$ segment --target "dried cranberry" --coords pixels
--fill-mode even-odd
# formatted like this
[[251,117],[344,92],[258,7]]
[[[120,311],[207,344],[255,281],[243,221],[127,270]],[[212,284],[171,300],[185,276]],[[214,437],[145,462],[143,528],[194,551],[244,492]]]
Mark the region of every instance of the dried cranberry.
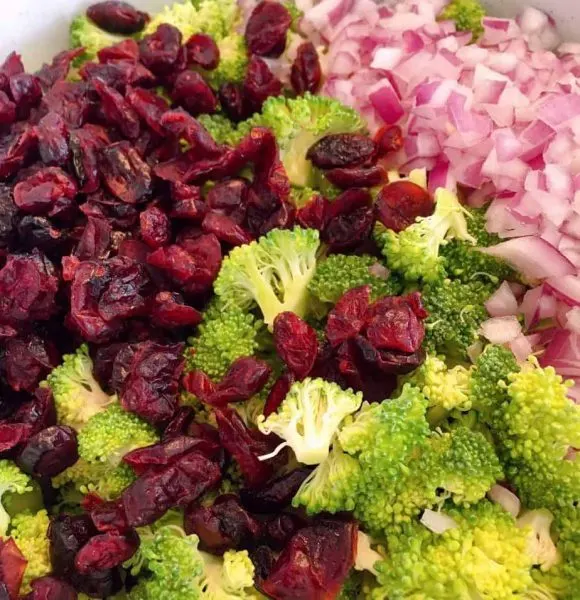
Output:
[[200,74],[194,71],[184,71],[179,74],[175,80],[171,94],[173,101],[178,105],[183,107],[190,113],[195,116],[204,113],[214,113],[217,108],[217,99],[212,89],[205,81]]
[[434,208],[434,200],[427,190],[409,181],[397,181],[383,187],[376,200],[377,214],[378,218],[384,226],[396,232],[400,232],[414,223],[417,217],[426,217],[432,215]]
[[234,82],[228,82],[221,85],[218,92],[220,104],[222,109],[229,119],[236,123],[242,121],[250,116],[244,97],[244,90],[241,84]]
[[77,193],[77,187],[72,178],[59,168],[55,167],[48,167],[38,171],[33,175],[17,184],[14,189],[14,202],[22,211],[33,214],[50,214],[62,199],[72,201]]
[[297,531],[304,524],[296,515],[290,514],[279,514],[267,520],[264,526],[264,540],[273,550],[281,551]]
[[326,327],[326,334],[329,341],[333,346],[337,346],[348,339],[358,334],[363,327],[365,322],[365,315],[370,303],[370,289],[367,285],[347,291],[337,303],[329,315]]
[[388,310],[384,314],[375,316],[368,325],[366,336],[374,347],[380,350],[388,350],[412,353],[419,349],[424,338],[425,332],[424,328],[417,317],[408,306],[401,306]]
[[94,506],[90,508],[90,515],[93,523],[98,531],[104,533],[111,531],[120,532],[126,531],[129,527],[126,518],[121,499],[114,500],[116,501],[103,502],[99,502]]
[[248,233],[231,218],[226,215],[210,212],[205,217],[202,223],[203,230],[207,233],[213,233],[221,241],[233,246],[237,246],[247,244],[253,240],[252,236]]
[[87,260],[104,258],[106,256],[111,240],[112,227],[105,219],[99,218],[89,217],[74,254],[82,261]]
[[373,202],[370,194],[366,189],[354,188],[344,192],[327,206],[327,223],[323,232],[323,239],[336,251],[352,249],[367,240],[371,232],[375,219]]
[[32,434],[32,426],[24,423],[0,423],[0,454],[4,454],[25,443],[29,439]]
[[19,598],[19,592],[22,581],[27,565],[27,561],[22,554],[12,538],[0,541],[0,595],[2,591],[3,586],[6,600],[11,600]]
[[161,24],[158,28],[155,33],[143,37],[140,43],[140,58],[144,65],[154,73],[158,75],[162,75],[170,73],[178,59],[181,47],[182,39],[181,32],[175,27],[168,24]]
[[21,56],[15,52],[11,52],[6,58],[4,62],[0,66],[0,74],[8,78],[12,76],[17,74],[24,73],[24,67]]
[[83,126],[89,116],[90,106],[88,95],[88,89],[85,83],[76,83],[65,81],[58,81],[45,95],[42,103],[47,112],[53,112],[61,116],[69,128],[79,128]]
[[369,187],[374,187],[386,182],[388,178],[387,173],[383,167],[378,165],[368,167],[357,167],[335,168],[330,170],[325,173],[326,178],[334,185],[342,189]]
[[[139,213],[137,209],[134,205],[127,204],[103,191],[100,191],[93,194],[88,197],[88,202],[81,206],[81,210],[87,217],[92,216],[96,218],[105,218],[116,230],[133,232],[139,220]],[[114,231],[112,235],[114,240]]]
[[261,56],[278,57],[283,53],[286,46],[286,36],[292,22],[292,18],[287,8],[281,3],[266,0],[261,2],[255,7],[247,23],[245,34],[247,44],[251,53]]
[[77,440],[76,433],[72,428],[65,426],[53,426],[41,431],[29,439],[19,456],[17,462],[21,469],[30,474],[42,477],[54,477],[75,463],[78,459]]
[[298,316],[291,312],[282,312],[275,318],[273,332],[275,345],[278,353],[292,373],[300,380],[307,376],[312,369],[318,353],[318,342],[315,330]]
[[144,201],[150,193],[152,184],[151,169],[141,158],[133,146],[129,142],[123,141],[105,147],[100,154],[99,164],[104,181],[110,192],[125,203],[134,204]]
[[0,126],[9,126],[16,121],[16,106],[9,98],[6,93],[0,90]]
[[62,51],[55,56],[50,64],[44,64],[39,71],[35,74],[39,80],[42,87],[45,92],[49,90],[58,82],[66,79],[69,73],[71,65],[75,59],[83,54],[84,48],[74,48]]
[[22,247],[31,250],[36,248],[51,256],[54,254],[59,255],[64,243],[69,238],[66,230],[55,228],[48,218],[28,215],[23,217],[18,225],[18,240]]
[[145,89],[128,87],[126,93],[126,99],[140,117],[153,131],[159,135],[164,135],[165,131],[161,123],[161,116],[167,111],[169,107],[166,101],[158,95],[151,91]]
[[51,370],[57,366],[60,357],[53,345],[34,334],[28,334],[8,340],[5,345],[6,351],[5,362],[6,380],[15,391],[24,391],[33,392],[40,380],[44,378]]
[[278,558],[268,576],[259,586],[260,590],[274,600],[310,600],[314,598],[325,600],[335,598],[354,563],[357,549],[357,525],[353,522],[348,522],[326,519],[321,519],[314,525],[299,530],[294,536]]
[[376,146],[372,139],[359,134],[334,134],[326,136],[317,142],[308,150],[307,157],[315,166],[324,169],[329,169],[358,166],[372,160],[376,153]]
[[401,128],[397,125],[386,125],[378,131],[375,137],[379,157],[383,157],[399,151],[403,145],[403,137]]
[[218,66],[220,59],[220,54],[218,46],[212,37],[206,34],[200,33],[196,33],[190,37],[185,46],[188,64],[208,70],[214,70]]
[[151,312],[151,320],[157,326],[166,329],[171,329],[181,327],[193,327],[200,323],[202,319],[202,315],[194,308],[185,304],[182,297],[179,294],[170,292],[161,292],[156,295]]
[[127,61],[132,61],[136,63],[139,59],[139,47],[137,42],[134,39],[130,38],[108,47],[102,49],[97,52],[97,56],[100,63],[105,64],[110,62],[126,60]]
[[175,182],[172,186],[172,205],[170,217],[179,219],[183,219],[193,221],[200,221],[205,213],[206,208],[202,200],[201,191],[199,187],[191,186]]
[[39,123],[36,130],[38,138],[38,146],[40,155],[43,162],[48,165],[62,165],[67,162],[69,155],[68,132],[68,128],[64,120],[60,115],[51,112],[42,118]]
[[87,16],[100,28],[110,33],[130,35],[142,31],[146,24],[150,19],[146,13],[136,10],[131,4],[116,0],[107,0],[109,1],[100,2],[91,6],[87,9]]
[[77,600],[77,593],[75,589],[65,582],[54,577],[50,576],[44,576],[33,580],[30,585],[32,590],[25,598],[25,600]]
[[282,91],[282,83],[272,72],[265,61],[256,56],[252,56],[249,63],[243,87],[244,95],[248,102],[252,112],[259,112],[267,98],[280,95]]
[[222,212],[237,220],[235,216],[240,216],[241,220],[245,214],[245,207],[247,200],[249,185],[247,181],[243,179],[228,179],[230,180],[220,181],[207,192],[206,199],[208,205],[212,210]]
[[292,66],[290,78],[292,86],[297,95],[301,95],[307,92],[316,93],[320,87],[322,79],[322,71],[318,54],[314,45],[310,42],[305,42],[299,46],[296,58]]
[[75,559],[75,565],[77,570],[83,574],[91,572],[95,570],[102,570],[118,566],[131,558],[135,553],[139,546],[139,536],[133,531],[129,531],[124,534],[113,532],[109,532],[95,536],[88,541],[78,552]]
[[37,146],[37,139],[35,129],[25,124],[19,128],[20,124],[16,124],[11,131],[0,139],[0,180],[9,178],[22,168]]
[[219,555],[230,549],[238,550],[249,547],[259,537],[262,525],[244,509],[234,495],[224,495],[217,498],[211,507],[196,505],[188,507],[185,514],[184,525],[185,532],[189,535],[195,534],[199,537],[201,550]]
[[255,578],[256,584],[260,584],[265,579],[266,579],[272,568],[276,560],[276,558],[272,550],[267,545],[261,545],[251,551],[250,556],[255,568]]
[[31,109],[37,107],[42,97],[42,90],[39,79],[33,75],[22,73],[17,75],[12,76],[9,81],[11,96],[17,107],[18,118],[25,119],[29,117]]
[[134,140],[139,137],[140,131],[140,124],[138,115],[120,93],[97,78],[93,82],[93,86],[99,96],[101,101],[100,106],[108,123],[115,125],[124,136],[129,139]]
[[[153,86],[156,82],[155,75],[140,63],[136,63],[132,60],[119,60],[104,64],[89,62],[85,63],[81,68],[79,72],[83,80],[94,83],[100,81],[121,93],[125,91],[128,86],[137,85],[148,87]],[[100,106],[94,107],[98,114],[102,115],[102,111]]]
[[84,128],[71,131],[69,141],[72,157],[72,161],[76,176],[81,186],[80,192],[85,193],[91,193],[96,191],[100,185],[100,180],[98,162],[98,151],[110,143],[109,138],[105,130],[97,126],[87,124]]
[[223,153],[223,149],[218,145],[205,128],[198,121],[185,111],[180,109],[166,112],[163,116],[161,122],[166,131],[178,138],[182,138],[190,144],[189,157],[201,159],[218,157]]
[[268,395],[264,408],[263,413],[265,417],[277,411],[282,402],[285,398],[291,386],[296,381],[294,376],[290,371],[285,371],[276,381],[272,387]]
[[296,220],[302,227],[315,229],[322,231],[326,225],[327,215],[327,209],[328,201],[323,196],[316,194],[309,202],[309,203],[298,210],[296,216]]
[[157,206],[152,205],[140,214],[140,229],[141,237],[148,246],[155,249],[165,245],[170,241],[171,235],[171,224],[167,215]]
[[56,413],[52,393],[48,387],[39,387],[35,392],[33,397],[19,407],[14,416],[15,421],[31,426],[31,433],[34,434],[46,428],[56,424]]

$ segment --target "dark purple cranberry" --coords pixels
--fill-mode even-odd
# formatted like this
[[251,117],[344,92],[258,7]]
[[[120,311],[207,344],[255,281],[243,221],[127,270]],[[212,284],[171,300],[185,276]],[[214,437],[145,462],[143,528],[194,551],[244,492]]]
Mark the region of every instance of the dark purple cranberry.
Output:
[[189,38],[185,45],[188,64],[210,70],[217,68],[220,60],[220,54],[218,46],[212,37],[206,34],[200,33],[196,33]]
[[38,105],[42,97],[42,90],[39,79],[33,75],[23,73],[14,76],[10,78],[10,90],[12,98],[16,105],[19,118],[24,119],[28,118],[30,111]]
[[171,96],[175,103],[183,107],[190,113],[195,116],[205,113],[214,113],[217,108],[217,99],[213,91],[200,74],[194,71],[186,71],[179,74],[175,80]]
[[283,53],[286,46],[286,37],[291,24],[292,18],[288,10],[282,3],[266,0],[259,3],[253,11],[247,24],[245,35],[250,52],[259,56],[278,57]]
[[91,6],[87,9],[87,16],[102,29],[111,33],[128,35],[137,33],[143,30],[146,24],[150,19],[148,14],[137,10],[129,3],[116,0],[107,0],[109,1],[100,2]]
[[165,75],[172,72],[179,57],[182,41],[182,33],[175,27],[168,24],[161,24],[158,28],[155,33],[145,36],[140,43],[140,57],[143,64],[154,73],[158,75]]
[[291,82],[294,90],[299,96],[307,92],[316,93],[320,86],[322,79],[322,71],[318,54],[314,45],[310,42],[306,42],[298,48],[297,56],[291,68]]
[[65,582],[52,576],[47,576],[32,580],[31,585],[32,590],[25,598],[25,600],[77,600],[78,595],[75,589]]
[[267,98],[280,95],[282,91],[282,83],[272,72],[266,62],[257,56],[252,56],[249,63],[243,88],[245,98],[251,111],[254,112],[259,112]]
[[241,84],[234,82],[228,82],[219,87],[219,98],[222,109],[231,121],[239,122],[250,116],[250,112],[245,101],[243,87]]
[[289,506],[293,498],[304,481],[311,474],[311,469],[306,467],[302,467],[269,481],[259,488],[243,488],[240,492],[240,499],[242,503],[247,509],[257,513],[275,513],[280,511]]
[[16,119],[16,105],[9,98],[6,93],[0,90],[0,126],[8,126],[12,124]]
[[72,428],[65,426],[53,426],[43,430],[28,440],[17,461],[21,469],[30,474],[42,477],[54,477],[75,463],[78,459],[78,453],[76,432]]
[[264,526],[264,541],[274,550],[278,551],[282,550],[293,535],[303,524],[302,520],[295,515],[287,514],[279,514],[267,520]]

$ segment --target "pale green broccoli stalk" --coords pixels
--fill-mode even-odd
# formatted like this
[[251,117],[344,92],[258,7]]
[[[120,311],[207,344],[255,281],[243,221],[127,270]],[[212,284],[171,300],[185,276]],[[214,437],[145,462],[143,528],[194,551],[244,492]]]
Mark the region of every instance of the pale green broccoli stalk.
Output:
[[258,421],[258,426],[261,432],[267,435],[273,433],[285,440],[272,454],[260,457],[262,461],[276,455],[282,448],[289,446],[294,452],[298,461],[307,465],[318,465],[327,458],[332,441],[344,419],[358,410],[362,403],[362,393],[351,390],[344,390],[336,384],[319,378],[314,379],[308,378],[303,381],[294,383],[277,411],[266,418],[262,416]]
[[[28,503],[30,509],[35,508],[38,502],[38,498],[35,492],[36,491],[30,476],[21,471],[15,463],[9,460],[1,459],[0,462],[0,537],[6,536],[11,520],[10,512],[12,514],[17,511],[7,510],[10,504],[11,496],[15,495],[22,496],[18,501],[19,506],[22,510],[26,509]],[[42,503],[37,507],[41,508]]]
[[281,158],[292,185],[299,187],[313,186],[314,173],[312,164],[306,157],[309,149],[323,137],[330,134],[347,133],[363,133],[366,129],[365,122],[357,111],[345,106],[336,100],[308,93],[295,99],[289,99],[282,96],[271,97],[265,102],[261,114],[257,114],[250,120],[249,125],[270,127],[275,134],[280,148]]
[[[216,88],[225,83],[230,82],[241,82],[245,77],[248,64],[248,53],[245,38],[241,35],[235,32],[223,38],[216,40],[220,53],[220,61],[217,68],[210,71],[204,70],[200,70],[209,84]],[[232,140],[241,139],[240,134],[232,136]]]
[[232,146],[236,146],[244,136],[236,127],[236,125],[226,117],[218,113],[213,115],[203,114],[197,117],[198,121],[205,127],[215,141],[220,144],[224,144]]
[[483,34],[484,30],[482,20],[486,15],[486,11],[479,0],[451,0],[443,10],[439,16],[439,20],[451,20],[455,21],[457,31],[470,31],[473,35],[473,41],[475,41]]
[[20,591],[22,595],[29,593],[31,589],[30,584],[34,579],[48,575],[52,570],[49,549],[48,530],[50,522],[47,511],[43,509],[36,513],[27,512],[15,516],[12,520],[10,534],[27,562]]
[[59,423],[69,426],[79,431],[91,417],[105,409],[114,400],[107,394],[103,390],[93,375],[93,362],[89,355],[88,345],[84,344],[74,354],[64,355],[62,364],[54,369],[47,378],[47,382],[53,394]]
[[80,457],[90,463],[103,463],[113,468],[118,467],[124,455],[137,448],[152,445],[159,441],[159,437],[152,426],[135,415],[124,410],[116,401],[103,411],[91,417],[78,435],[78,448]]
[[228,310],[236,308],[246,313],[257,304],[263,314],[265,322],[271,329],[275,318],[280,312],[291,311],[302,317],[306,315],[309,305],[310,298],[308,286],[316,268],[316,258],[320,243],[318,231],[296,227],[292,230],[274,229],[257,241],[234,248],[224,260],[214,286],[215,293],[219,296]]
[[529,531],[528,546],[528,553],[532,558],[533,564],[539,566],[542,571],[548,571],[562,560],[551,534],[551,529],[554,518],[551,512],[545,509],[540,509],[525,512],[517,518],[517,526]]
[[367,255],[352,255],[334,254],[319,263],[309,286],[310,293],[323,303],[334,304],[348,291],[354,288],[369,285],[371,289],[371,296],[373,300],[386,296],[396,296],[402,292],[402,286],[398,277],[394,276],[374,257]]
[[489,316],[484,305],[485,301],[495,292],[495,285],[479,281],[475,281],[465,284],[458,280],[444,280],[424,285],[422,289],[422,297],[424,305],[429,315],[425,322],[426,335],[425,340],[425,347],[430,353],[446,355],[447,359],[462,362],[469,362],[469,351],[471,346],[480,339],[480,326]]
[[386,228],[380,223],[375,226],[375,239],[384,254],[389,268],[401,274],[406,281],[411,282],[423,281],[432,282],[440,279],[445,275],[444,260],[440,254],[440,248],[449,240],[455,238],[474,244],[477,240],[468,233],[467,220],[471,215],[461,204],[455,194],[443,188],[439,188],[435,194],[435,213],[428,217],[418,217],[415,223],[398,233]]
[[424,598],[431,600],[468,600],[477,599],[509,600],[516,598],[532,600],[549,600],[550,596],[534,595],[541,590],[532,577],[533,559],[529,553],[529,530],[518,528],[514,518],[500,507],[484,500],[471,507],[448,509],[444,512],[457,524],[440,534],[433,533],[421,524],[415,522],[407,524],[387,538],[388,551],[385,560],[377,565],[379,586],[371,595],[374,600]]
[[101,29],[83,14],[75,18],[70,25],[69,34],[69,44],[71,48],[78,48],[82,47],[86,50],[81,56],[76,59],[75,64],[79,65],[83,62],[95,59],[100,50],[114,45],[125,40],[128,36],[112,34]]
[[205,320],[199,326],[197,335],[188,339],[189,348],[186,352],[186,370],[202,370],[213,379],[221,379],[235,360],[241,357],[253,356],[260,347],[259,336],[264,323],[256,319],[252,314],[242,312],[238,310],[230,310],[211,320]]

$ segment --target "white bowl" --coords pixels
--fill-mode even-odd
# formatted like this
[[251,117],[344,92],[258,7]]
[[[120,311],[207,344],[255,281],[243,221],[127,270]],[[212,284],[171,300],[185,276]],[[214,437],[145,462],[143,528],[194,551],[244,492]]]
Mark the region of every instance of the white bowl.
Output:
[[[16,50],[22,54],[28,68],[35,68],[47,61],[55,54],[67,46],[68,28],[71,18],[96,0],[0,0],[0,60],[10,52]],[[564,38],[569,40],[578,39],[580,26],[580,0],[534,0],[530,2],[525,0],[483,0],[494,16],[514,16],[521,8],[531,4],[546,11],[554,17]],[[156,11],[173,0],[132,0],[137,7],[149,11]]]

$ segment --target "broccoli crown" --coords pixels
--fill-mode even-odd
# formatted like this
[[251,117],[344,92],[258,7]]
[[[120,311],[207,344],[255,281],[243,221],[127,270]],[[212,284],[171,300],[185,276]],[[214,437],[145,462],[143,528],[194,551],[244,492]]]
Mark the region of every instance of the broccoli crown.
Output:
[[95,415],[90,419],[80,432],[78,436],[78,442],[79,456],[89,463],[105,463],[112,467],[117,467],[120,463],[123,456],[134,449],[154,444],[160,439],[152,426],[135,415],[124,410],[119,403],[115,402],[102,412]]
[[468,348],[479,339],[479,330],[482,323],[489,317],[484,304],[494,291],[494,286],[485,282],[475,281],[465,284],[457,280],[444,280],[424,285],[422,291],[423,303],[429,315],[425,322],[426,333],[425,340],[425,347],[432,353],[443,354],[452,359],[463,362],[469,362]]
[[309,148],[326,135],[342,133],[363,133],[366,129],[366,124],[358,112],[342,104],[337,100],[308,93],[295,99],[289,99],[282,96],[271,97],[265,102],[261,114],[254,115],[247,125],[270,127],[275,134],[280,148],[282,161],[292,185],[299,187],[313,186],[313,172],[312,163],[306,158]]
[[187,370],[201,369],[212,378],[221,379],[225,374],[232,363],[238,358],[248,356],[253,356],[260,347],[259,336],[260,331],[263,327],[263,323],[255,318],[252,314],[233,309],[220,314],[217,318],[206,320],[199,326],[197,335],[188,339],[190,347],[186,354]]
[[70,25],[69,34],[69,43],[71,48],[83,47],[85,51],[82,56],[77,59],[76,64],[95,59],[98,51],[116,44],[128,38],[125,36],[112,34],[101,29],[83,14],[75,18]]
[[193,34],[201,32],[197,23],[198,12],[193,3],[189,1],[177,2],[169,6],[165,6],[163,10],[156,14],[149,22],[143,32],[143,35],[149,35],[155,33],[159,26],[163,24],[168,24],[177,28],[182,34],[184,42],[188,40]]
[[444,268],[449,277],[458,279],[467,282],[477,278],[491,281],[498,284],[505,280],[512,280],[517,279],[517,274],[508,264],[497,258],[481,252],[478,248],[486,248],[498,244],[501,240],[497,235],[489,233],[486,228],[486,216],[485,209],[470,209],[471,218],[467,220],[468,233],[476,239],[476,248],[471,243],[457,239],[451,240],[440,248],[440,253],[444,260]]
[[[240,34],[234,32],[216,41],[220,52],[220,61],[217,68],[210,71],[202,70],[204,76],[208,83],[216,88],[225,83],[230,82],[241,82],[245,77],[248,64],[248,53],[245,38]],[[243,135],[243,130],[238,131],[232,127],[233,131],[231,141],[239,141]]]
[[274,229],[257,241],[234,248],[224,260],[219,274],[214,286],[215,293],[220,297],[227,309],[238,309],[245,312],[257,304],[262,312],[266,323],[271,329],[275,318],[279,313],[286,311],[294,312],[300,316],[305,316],[309,302],[308,286],[316,268],[316,256],[320,244],[318,231],[296,227],[292,230]]
[[471,215],[461,204],[455,194],[443,188],[439,188],[435,194],[435,213],[428,217],[418,217],[415,223],[398,233],[386,228],[380,223],[375,226],[375,238],[385,257],[389,267],[403,276],[406,281],[413,282],[421,281],[432,282],[440,279],[445,275],[444,262],[439,249],[449,240],[455,238],[474,245],[476,241],[467,229],[467,219]]
[[531,576],[533,561],[528,552],[529,533],[526,529],[518,528],[514,518],[497,505],[484,500],[473,506],[446,510],[457,526],[437,535],[416,522],[407,524],[387,538],[388,546],[387,558],[376,566],[380,587],[371,592],[375,600],[423,598],[431,600],[468,600],[474,598],[487,598],[497,600],[536,597],[528,594],[538,588]]
[[478,0],[451,0],[439,15],[439,19],[455,21],[457,31],[470,31],[473,35],[473,41],[477,40],[484,32],[482,20],[486,15],[485,7]]
[[317,190],[313,189],[309,187],[302,187],[291,186],[290,197],[292,203],[295,207],[299,209],[309,204],[314,198],[321,193]]
[[53,393],[59,423],[67,425],[80,431],[90,418],[107,407],[113,400],[102,389],[93,375],[93,363],[89,355],[88,345],[84,344],[74,354],[64,355],[62,364],[54,369],[47,377],[47,382]]
[[285,441],[274,451],[275,455],[283,447],[290,446],[294,452],[298,461],[308,465],[320,464],[328,455],[332,441],[344,419],[359,409],[362,403],[362,393],[351,390],[343,390],[339,385],[319,378],[314,379],[308,378],[303,381],[294,383],[277,411],[266,418],[258,417],[258,428],[265,434],[275,433]]
[[395,296],[401,294],[402,288],[400,280],[388,272],[375,257],[367,255],[352,255],[334,254],[320,262],[309,285],[309,289],[312,295],[325,303],[335,304],[348,290],[369,284],[373,299],[385,296]]
[[13,539],[27,562],[20,592],[25,594],[31,591],[30,583],[35,579],[49,574],[52,570],[49,549],[49,542],[47,534],[50,521],[46,510],[41,510],[36,514],[28,512],[17,515],[12,519],[10,535]]
[[197,117],[198,121],[204,126],[217,143],[233,146],[236,146],[241,140],[243,136],[238,130],[233,122],[226,117],[218,113],[213,115],[203,114]]
[[5,537],[10,523],[10,516],[7,511],[5,506],[7,501],[12,494],[23,495],[27,495],[33,492],[32,480],[28,475],[21,471],[15,463],[9,460],[1,459],[0,462],[0,537]]

